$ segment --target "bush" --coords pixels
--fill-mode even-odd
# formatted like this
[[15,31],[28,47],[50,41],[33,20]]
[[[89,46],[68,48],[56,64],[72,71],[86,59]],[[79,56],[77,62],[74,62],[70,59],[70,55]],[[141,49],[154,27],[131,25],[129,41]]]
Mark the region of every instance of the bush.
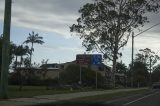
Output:
[[[76,85],[80,84],[78,83],[80,80],[80,67],[79,65],[71,64],[73,65],[69,65],[61,74],[60,72],[60,83],[65,84],[72,85]],[[82,67],[81,71],[82,81],[82,86],[87,87],[87,86],[91,87],[95,87],[96,79],[96,72],[91,70],[91,69],[88,68]],[[104,77],[99,73],[97,73],[97,75],[98,87],[102,87],[104,84]]]
[[12,85],[21,85],[19,84],[32,86],[36,85],[34,86],[43,85],[42,81],[43,82],[39,77],[34,75],[27,76],[21,75],[23,74],[19,75],[21,74],[17,72],[14,72],[10,74],[9,77],[9,84]]

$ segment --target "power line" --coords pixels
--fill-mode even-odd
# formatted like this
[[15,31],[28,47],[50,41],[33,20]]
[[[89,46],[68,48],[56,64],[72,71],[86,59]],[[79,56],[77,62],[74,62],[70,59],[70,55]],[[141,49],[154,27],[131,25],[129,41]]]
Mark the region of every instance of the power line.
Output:
[[136,37],[141,34],[151,29],[156,26],[160,25],[160,22],[150,27],[145,30],[144,30],[141,32],[135,35],[134,37]]

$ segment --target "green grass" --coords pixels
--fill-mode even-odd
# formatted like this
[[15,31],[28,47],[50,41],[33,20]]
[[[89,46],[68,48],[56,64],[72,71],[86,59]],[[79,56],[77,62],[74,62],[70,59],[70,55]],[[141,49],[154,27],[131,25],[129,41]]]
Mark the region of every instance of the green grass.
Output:
[[[25,98],[29,98],[34,96],[45,95],[51,95],[55,94],[70,93],[80,92],[87,91],[92,91],[96,89],[85,89],[81,90],[79,89],[71,91],[69,89],[65,89],[57,90],[53,89],[47,90],[45,86],[24,86],[22,90],[23,91],[19,91],[19,86],[9,86],[9,90],[8,95],[9,98],[20,98],[24,97]],[[103,89],[98,89],[101,90]]]
[[91,96],[84,97],[68,100],[60,101],[53,103],[44,104],[36,105],[34,106],[104,106],[103,103],[107,101],[112,100],[118,99],[123,97],[132,96],[138,94],[144,94],[150,91],[151,90],[145,89],[140,89],[142,90],[130,91],[126,91],[114,93],[101,95]]
[[138,94],[140,94],[148,92],[150,90],[142,89],[144,90],[129,91],[118,92],[116,93],[106,94],[93,96],[89,96],[80,98],[72,99],[73,100],[61,101],[64,103],[100,103],[104,102],[108,100],[111,100],[124,97],[133,95]]
[[67,93],[75,92],[77,91],[63,90],[58,90],[50,89],[52,90],[47,90],[46,87],[40,86],[24,86],[22,90],[23,91],[19,91],[19,87],[17,86],[10,86],[9,89],[9,93],[8,94],[9,98],[16,98],[27,97],[31,97],[41,95],[50,95],[54,94]]
[[[90,106],[91,104],[91,106],[95,105],[95,106],[97,105],[95,104],[100,105],[104,102],[111,100],[118,99],[123,97],[132,96],[138,94],[144,94],[148,92],[150,90],[144,89],[142,90],[130,91],[126,91],[114,93],[101,95],[91,96],[83,97],[69,100],[61,101],[54,103],[49,104],[45,104],[45,106],[65,106],[66,104],[70,106],[72,106],[77,105],[75,106],[85,105]],[[44,104],[42,105],[36,105],[39,106],[44,106]]]

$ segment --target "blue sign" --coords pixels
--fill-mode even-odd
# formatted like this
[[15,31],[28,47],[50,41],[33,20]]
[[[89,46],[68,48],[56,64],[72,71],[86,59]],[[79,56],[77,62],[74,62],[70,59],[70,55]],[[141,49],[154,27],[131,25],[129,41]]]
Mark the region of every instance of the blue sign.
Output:
[[94,54],[94,56],[93,54],[91,58],[93,58],[91,60],[93,61],[91,61],[93,65],[100,65],[102,62],[102,55],[98,54]]

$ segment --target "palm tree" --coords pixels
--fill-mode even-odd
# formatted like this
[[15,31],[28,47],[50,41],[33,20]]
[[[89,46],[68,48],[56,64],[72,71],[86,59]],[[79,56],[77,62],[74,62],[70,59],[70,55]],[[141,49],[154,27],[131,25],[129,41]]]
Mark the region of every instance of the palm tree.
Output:
[[[14,49],[14,54],[16,58],[15,62],[14,66],[15,65],[14,67],[17,72],[19,79],[20,82],[18,83],[20,84],[19,89],[21,92],[22,88],[22,77],[21,73],[19,69],[17,71],[17,66],[19,62],[19,65],[20,69],[23,62],[23,56],[28,55],[30,50],[29,51],[29,47],[27,46],[22,46],[24,45],[16,46],[15,44]],[[18,55],[20,58],[20,62],[17,61]]]
[[17,67],[17,62],[18,64],[17,59],[19,55],[21,59],[20,60],[20,67],[21,67],[24,54],[25,55],[26,55],[30,54],[30,50],[28,46],[25,46],[21,45],[19,46],[15,46],[14,49],[14,55],[16,56],[15,65],[15,70]]
[[44,38],[38,35],[40,34],[36,33],[36,35],[33,30],[32,33],[29,33],[29,36],[28,36],[26,41],[23,42],[27,44],[30,43],[31,43],[31,47],[30,60],[30,64],[31,66],[32,54],[32,53],[34,50],[33,45],[34,47],[34,43],[41,44],[43,44],[45,42],[41,40]]

